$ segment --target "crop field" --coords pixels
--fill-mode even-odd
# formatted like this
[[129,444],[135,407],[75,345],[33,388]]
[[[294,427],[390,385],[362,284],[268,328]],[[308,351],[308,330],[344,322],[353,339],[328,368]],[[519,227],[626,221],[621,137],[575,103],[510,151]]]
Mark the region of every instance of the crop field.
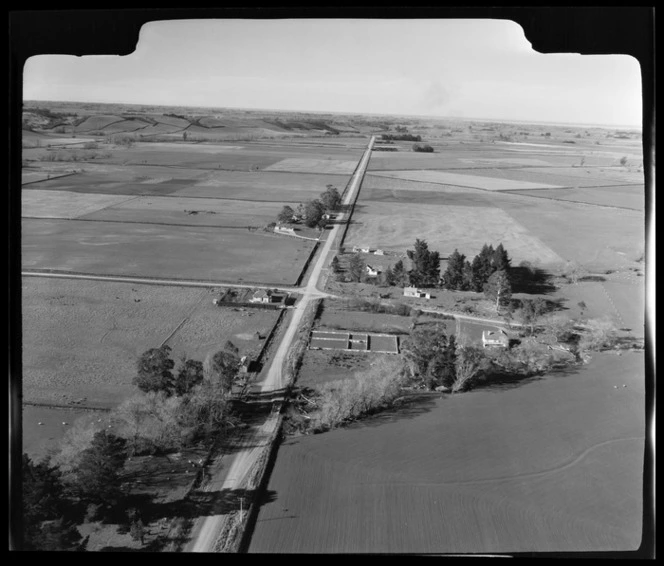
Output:
[[[644,220],[642,211],[607,207],[625,205],[635,209],[642,208],[643,196],[638,187],[610,187],[494,192],[390,178],[373,173],[365,177],[345,246],[376,247],[401,253],[412,248],[415,238],[425,239],[432,249],[438,249],[444,256],[456,248],[467,256],[474,256],[484,243],[498,244],[501,240],[517,264],[524,259],[542,264],[573,260],[585,265],[589,270],[626,266],[635,260],[644,245]],[[572,201],[577,191],[586,202],[593,198],[601,208],[590,202],[578,203],[564,200],[567,194]],[[553,252],[558,258],[546,251],[540,254],[541,245]],[[534,238],[538,244],[531,246],[529,238]]]
[[179,196],[190,196],[235,199],[240,199],[250,201],[270,201],[282,203],[301,202],[319,197],[320,193],[325,192],[327,184],[332,184],[342,192],[350,177],[343,175],[329,175],[276,172],[255,172],[225,171],[223,172],[210,172],[206,179],[198,181],[193,185],[174,192]]
[[100,130],[114,123],[120,123],[125,121],[123,117],[112,115],[97,115],[95,116],[91,116],[87,118],[80,124],[74,128],[76,132],[80,132],[80,133]]
[[177,133],[183,131],[182,127],[176,125],[172,125],[163,123],[158,123],[160,124],[150,125],[142,129],[138,132],[140,137],[146,136]]
[[92,194],[63,191],[30,190],[23,193],[21,201],[22,208],[21,213],[22,217],[41,218],[58,218],[63,219],[80,217],[131,199],[125,195]]
[[49,403],[66,403],[74,399],[86,398],[84,405],[107,407],[115,405],[136,391],[132,382],[137,357],[147,349],[160,346],[164,341],[173,349],[172,355],[175,361],[185,352],[188,357],[202,361],[208,353],[217,351],[230,339],[244,355],[255,355],[263,344],[253,335],[257,330],[264,335],[274,325],[278,312],[256,308],[250,312],[216,307],[212,304],[213,290],[122,283],[25,277],[23,281],[23,394],[25,400]]
[[[136,197],[129,199],[125,198],[116,206],[110,205],[98,212],[94,211],[82,217],[87,220],[100,220],[122,222],[153,222],[174,225],[193,225],[244,228],[248,226],[262,227],[270,222],[274,222],[284,203],[238,201],[215,198],[194,198],[172,196],[167,197],[149,196]],[[295,206],[298,203],[289,203]]]
[[524,260],[552,264],[560,263],[564,260],[540,239],[535,236],[504,210],[494,207],[444,205],[400,204],[397,211],[392,203],[373,202],[364,204],[361,210],[357,211],[345,242],[346,246],[366,246],[401,252],[413,246],[415,238],[425,239],[431,249],[439,250],[444,258],[456,248],[462,253],[471,257],[478,253],[486,242],[502,243],[516,264]]
[[518,223],[553,249],[562,258],[579,262],[589,269],[602,269],[633,265],[634,261],[643,250],[645,239],[645,225],[643,212],[630,210],[594,207],[589,205],[527,197],[519,197],[504,195],[498,204]]
[[600,551],[638,549],[641,539],[644,420],[643,354],[633,353],[620,356],[600,354],[576,374],[531,380],[515,388],[479,390],[404,407],[334,432],[285,440],[280,449],[267,489],[276,492],[276,499],[261,506],[249,548],[250,553],[450,553]]
[[633,165],[637,165],[642,159],[640,146],[602,148],[591,145],[560,145],[498,142],[494,143],[469,142],[457,143],[441,143],[434,140],[427,141],[434,149],[434,153],[420,153],[411,151],[412,144],[398,145],[400,152],[373,152],[369,171],[447,169],[466,168],[470,165],[482,168],[488,165],[512,167],[516,164],[557,166],[565,168],[578,166],[583,156],[586,166],[619,166],[619,161],[622,156],[627,156]]
[[392,170],[388,172],[375,172],[372,174],[406,179],[414,181],[418,181],[474,188],[491,191],[499,191],[525,189],[545,189],[560,188],[556,185],[534,182],[521,181],[489,177],[482,176],[474,173],[466,175],[447,171],[427,170],[410,170],[404,171]]
[[357,165],[358,161],[348,161],[317,159],[293,158],[288,158],[264,168],[267,171],[281,171],[311,173],[326,174],[348,175],[352,174]]
[[239,229],[93,221],[73,221],[42,219],[22,219],[22,265],[24,269],[47,269],[99,274],[221,281],[260,282],[270,284],[293,284],[299,275],[299,270],[293,266],[301,266],[308,257],[314,243],[307,240],[280,237],[270,234]]
[[578,167],[531,167],[515,168],[511,167],[472,169],[455,169],[455,173],[466,175],[474,175],[478,173],[485,177],[549,184],[564,187],[590,187],[622,185],[633,184],[642,186],[644,179],[643,173],[633,169],[628,169],[621,167]]
[[623,208],[628,208],[634,210],[645,210],[645,189],[644,185],[630,185],[626,186],[593,187],[583,188],[561,189],[544,190],[520,191],[518,193],[541,198],[547,198],[566,201],[593,204]]

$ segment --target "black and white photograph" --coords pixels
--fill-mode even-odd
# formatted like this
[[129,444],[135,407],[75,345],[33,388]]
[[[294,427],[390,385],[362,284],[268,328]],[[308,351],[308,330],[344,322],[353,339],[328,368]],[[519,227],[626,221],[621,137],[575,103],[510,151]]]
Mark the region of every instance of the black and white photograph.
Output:
[[[13,32],[23,47],[34,32],[34,47],[15,71],[11,161],[10,408],[11,549],[34,551],[473,556],[654,557],[654,88],[647,62],[627,50],[602,48],[602,18],[593,26],[582,8],[551,8],[567,16],[546,21],[544,9],[531,8],[523,18],[477,14],[458,18],[385,11],[386,16],[244,12],[180,15],[156,9],[131,27],[110,11],[108,27],[72,12],[54,13],[53,28],[68,38],[61,48],[39,36],[25,12]],[[106,31],[121,36],[130,47],[94,49],[78,41]],[[562,46],[539,44],[537,32],[548,28]],[[642,27],[641,35],[654,38],[654,28]],[[617,19],[605,8],[609,30]]]

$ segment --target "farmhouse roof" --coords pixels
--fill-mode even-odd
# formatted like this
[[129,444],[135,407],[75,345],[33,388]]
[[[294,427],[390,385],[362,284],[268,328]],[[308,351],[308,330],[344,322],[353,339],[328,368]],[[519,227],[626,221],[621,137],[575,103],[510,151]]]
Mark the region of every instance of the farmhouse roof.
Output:
[[505,331],[501,329],[495,331],[487,330],[483,331],[482,335],[482,339],[484,343],[506,344],[510,341]]
[[256,298],[260,298],[269,297],[271,294],[270,290],[260,289],[255,292],[254,291],[253,297]]

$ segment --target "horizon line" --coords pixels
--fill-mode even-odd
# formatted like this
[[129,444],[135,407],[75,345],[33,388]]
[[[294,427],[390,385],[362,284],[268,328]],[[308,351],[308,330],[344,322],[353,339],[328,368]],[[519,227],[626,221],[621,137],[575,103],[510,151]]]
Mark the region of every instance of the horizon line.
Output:
[[206,106],[179,104],[159,104],[143,102],[108,102],[73,100],[34,99],[23,99],[22,104],[29,102],[38,102],[84,104],[136,106],[149,106],[161,108],[171,108],[175,107],[183,108],[219,110],[227,109],[231,110],[256,111],[286,113],[290,112],[295,113],[329,114],[344,115],[360,115],[392,117],[421,118],[432,118],[442,120],[478,121],[505,123],[515,123],[580,127],[618,128],[643,129],[642,124],[605,124],[593,123],[548,121],[519,118],[498,118],[478,117],[429,115],[344,111],[316,110],[304,109],[300,110],[286,109],[237,107],[233,106]]

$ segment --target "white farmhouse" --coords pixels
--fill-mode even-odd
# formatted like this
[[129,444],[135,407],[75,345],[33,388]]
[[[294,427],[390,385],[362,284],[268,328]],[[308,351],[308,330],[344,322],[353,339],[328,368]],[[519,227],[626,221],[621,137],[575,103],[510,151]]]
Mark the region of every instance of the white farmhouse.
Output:
[[379,274],[379,270],[369,265],[366,265],[366,270],[368,275],[374,277],[372,276],[376,276]]
[[505,331],[501,329],[495,331],[487,330],[483,331],[482,336],[482,342],[484,348],[489,347],[509,347],[509,338]]
[[430,293],[421,290],[414,287],[404,287],[404,296],[408,297],[431,299]]

